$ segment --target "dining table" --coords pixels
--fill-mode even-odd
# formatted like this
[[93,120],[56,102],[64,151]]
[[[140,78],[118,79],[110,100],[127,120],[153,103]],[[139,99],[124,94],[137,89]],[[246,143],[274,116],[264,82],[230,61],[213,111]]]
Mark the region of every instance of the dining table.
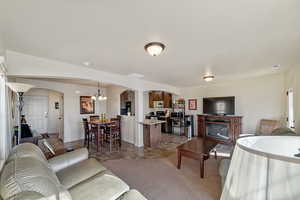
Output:
[[101,133],[102,130],[107,130],[109,131],[105,133],[111,134],[110,135],[109,146],[109,150],[111,153],[112,149],[112,143],[111,130],[111,126],[115,124],[115,121],[107,120],[92,120],[94,121],[89,121],[90,127],[93,127],[93,125],[98,128],[97,129],[96,136],[95,136],[97,148],[97,152],[99,152],[99,137]]

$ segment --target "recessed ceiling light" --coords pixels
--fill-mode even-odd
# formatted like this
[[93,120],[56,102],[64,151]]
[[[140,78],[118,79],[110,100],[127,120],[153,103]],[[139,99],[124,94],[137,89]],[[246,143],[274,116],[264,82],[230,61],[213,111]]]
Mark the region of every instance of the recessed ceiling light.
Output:
[[165,45],[159,42],[152,42],[147,44],[146,44],[144,48],[146,51],[147,52],[152,56],[156,56],[160,55],[165,48]]
[[280,69],[281,66],[278,64],[277,65],[273,65],[273,69]]
[[144,75],[136,73],[131,73],[133,74],[128,74],[128,77],[137,78],[143,78],[144,76]]
[[208,82],[212,81],[215,77],[214,75],[205,75],[203,78],[204,80]]
[[92,65],[91,64],[89,61],[85,61],[84,63],[83,61],[83,65],[88,66]]

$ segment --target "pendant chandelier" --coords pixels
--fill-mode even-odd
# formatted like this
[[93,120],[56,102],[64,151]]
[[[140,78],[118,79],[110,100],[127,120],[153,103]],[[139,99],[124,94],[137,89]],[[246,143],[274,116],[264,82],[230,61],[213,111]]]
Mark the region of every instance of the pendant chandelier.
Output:
[[98,98],[99,101],[103,101],[107,100],[107,97],[103,94],[105,93],[101,92],[100,88],[100,84],[98,81],[98,89],[96,94],[92,96],[92,98],[95,102]]

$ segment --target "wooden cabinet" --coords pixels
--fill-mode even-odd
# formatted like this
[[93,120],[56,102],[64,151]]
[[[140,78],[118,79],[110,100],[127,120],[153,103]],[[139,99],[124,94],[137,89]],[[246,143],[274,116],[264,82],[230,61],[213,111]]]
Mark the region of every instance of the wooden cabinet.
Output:
[[167,108],[172,108],[172,94],[170,93],[159,91],[150,91],[149,94],[149,108],[154,108],[154,102],[157,101],[163,101],[164,106],[162,107]]
[[163,92],[163,98],[164,104],[164,108],[172,108],[172,94],[170,93]]

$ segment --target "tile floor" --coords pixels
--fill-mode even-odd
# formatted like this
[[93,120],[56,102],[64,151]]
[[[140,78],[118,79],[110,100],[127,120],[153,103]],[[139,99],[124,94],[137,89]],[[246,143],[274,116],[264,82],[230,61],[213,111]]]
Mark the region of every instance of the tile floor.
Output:
[[[119,159],[141,159],[158,158],[167,157],[176,152],[176,147],[181,144],[187,141],[187,137],[183,136],[179,136],[171,134],[162,134],[162,140],[160,145],[156,148],[138,148],[131,144],[126,142],[122,142],[121,148],[118,147],[114,148],[112,152],[109,152],[108,144],[101,148],[99,152],[96,152],[96,146],[92,144],[89,150],[91,157],[94,157],[100,161],[114,160]],[[53,136],[48,139],[53,145],[55,149],[67,148],[68,149],[75,149],[80,148],[84,146],[84,141],[82,140],[72,142],[63,144],[57,137]]]

